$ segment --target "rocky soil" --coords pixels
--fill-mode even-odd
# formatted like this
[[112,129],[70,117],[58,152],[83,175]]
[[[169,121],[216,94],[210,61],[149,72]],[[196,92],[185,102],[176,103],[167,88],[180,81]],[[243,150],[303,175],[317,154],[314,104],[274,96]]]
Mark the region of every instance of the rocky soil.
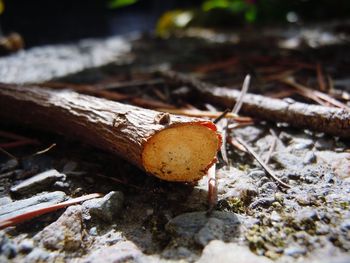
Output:
[[[0,262],[235,262],[304,262],[345,263],[350,261],[350,154],[348,142],[341,139],[310,131],[293,129],[287,126],[261,122],[254,125],[231,130],[233,136],[238,136],[248,142],[263,159],[267,156],[272,142],[276,139],[276,146],[271,156],[269,164],[279,178],[291,185],[291,189],[281,189],[249,155],[228,145],[229,165],[218,164],[218,204],[212,213],[207,212],[208,183],[206,177],[194,185],[163,182],[147,175],[119,158],[66,138],[4,124],[1,128],[39,139],[42,144],[18,148],[10,152],[19,160],[2,158],[0,165],[0,219],[90,193],[102,193],[103,197],[93,199],[36,218],[14,227],[9,227],[0,231]],[[103,40],[87,47],[82,42],[76,45],[41,47],[0,59],[0,81],[5,82],[39,82],[64,76],[63,80],[78,81],[87,80],[93,83],[107,72],[128,71],[172,61],[178,65],[191,56],[196,47],[191,41],[183,46],[187,48],[180,57],[174,53],[176,43],[163,41],[154,48],[154,57],[146,50],[155,43],[145,38],[134,42],[133,49],[125,48],[129,42],[125,40]],[[39,155],[32,154],[54,142],[58,145],[51,150]],[[113,57],[113,63],[101,68],[87,69],[109,63]],[[268,130],[273,129],[277,135],[277,140]],[[105,55],[92,58],[101,51]],[[72,74],[84,69],[82,73]]]

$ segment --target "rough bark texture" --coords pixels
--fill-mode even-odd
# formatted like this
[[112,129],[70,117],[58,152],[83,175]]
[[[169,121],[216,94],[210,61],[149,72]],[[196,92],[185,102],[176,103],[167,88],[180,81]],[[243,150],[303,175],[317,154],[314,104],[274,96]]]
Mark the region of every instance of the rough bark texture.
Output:
[[[220,143],[220,139],[214,124],[202,120],[167,114],[120,103],[63,90],[59,91],[34,87],[23,87],[14,85],[0,84],[0,116],[10,121],[26,124],[36,128],[40,128],[76,138],[95,146],[115,153],[143,169],[163,179],[171,181],[193,181],[201,178],[212,163]],[[193,137],[193,141],[206,140],[201,141],[202,145],[194,145],[196,155],[200,152],[199,146],[207,152],[203,158],[200,171],[183,174],[176,174],[176,171],[167,169],[167,163],[161,162],[161,167],[151,168],[146,162],[148,157],[144,151],[147,147],[147,153],[153,154],[152,158],[162,160],[161,152],[157,152],[158,148],[175,155],[179,158],[178,162],[171,160],[177,164],[184,162],[181,148],[174,152],[167,146],[167,142],[161,144],[157,141],[159,137],[164,141],[164,137],[169,136],[169,142],[181,141],[177,133],[176,138],[172,137],[172,131],[183,132]],[[188,154],[185,161],[191,164],[202,157]],[[192,142],[191,137],[188,141],[184,141],[182,146],[186,148],[186,142]],[[152,141],[152,145],[148,145],[148,141]],[[172,163],[172,168],[177,167]],[[216,149],[212,150],[214,144]]]
[[[349,138],[350,136],[350,112],[344,109],[335,108],[308,104],[296,102],[288,102],[284,100],[270,98],[265,96],[252,94],[246,94],[243,99],[243,104],[240,112],[246,115],[274,122],[286,122],[293,126],[306,128],[327,133],[332,135]],[[189,86],[195,89],[205,100],[213,102],[225,107],[233,107],[240,95],[240,91],[226,88],[216,87],[180,73],[170,71],[168,72],[161,72],[163,76],[176,83]]]

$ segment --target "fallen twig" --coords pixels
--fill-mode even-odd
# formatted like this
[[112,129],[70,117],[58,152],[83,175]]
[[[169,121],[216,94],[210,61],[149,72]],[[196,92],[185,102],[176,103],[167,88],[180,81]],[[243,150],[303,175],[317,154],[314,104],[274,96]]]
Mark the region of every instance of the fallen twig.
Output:
[[319,86],[320,91],[325,92],[326,92],[326,87],[325,80],[322,73],[322,68],[320,63],[317,63],[316,68],[317,79]]
[[33,156],[38,155],[44,154],[45,153],[49,151],[56,146],[56,143],[51,144],[49,147],[48,147],[33,154]]
[[216,132],[216,127],[211,121],[159,112],[81,94],[70,91],[58,91],[30,86],[23,86],[4,84],[0,84],[0,116],[10,122],[15,122],[28,125],[58,133],[78,139],[97,147],[116,154],[129,161],[143,170],[161,179],[169,181],[191,182],[196,181],[203,177],[216,159],[216,154],[221,144],[220,135]]
[[335,99],[326,94],[316,90],[313,90],[295,82],[292,78],[281,79],[280,81],[290,86],[295,88],[300,94],[310,98],[314,100],[322,105],[326,105],[319,100],[322,100],[336,107],[342,108],[347,110],[350,111],[350,108],[346,105]]
[[14,226],[18,224],[31,219],[47,213],[52,212],[71,205],[85,201],[91,199],[101,197],[102,195],[98,193],[93,193],[95,194],[91,194],[72,199],[58,204],[50,205],[33,210],[29,212],[26,212],[20,215],[15,216],[5,219],[0,220],[0,229],[2,229],[10,226]]
[[16,157],[1,147],[0,148],[0,152],[1,152],[10,158],[16,160],[18,160]]
[[278,141],[278,138],[276,134],[273,129],[270,129],[270,133],[272,134],[273,138],[273,140],[270,147],[267,155],[264,161],[266,165],[267,164],[268,164],[270,160],[271,156],[275,149],[277,141]]
[[[241,110],[243,114],[254,117],[275,122],[284,122],[288,123],[292,126],[306,128],[323,132],[337,136],[344,137],[350,137],[350,112],[344,109],[333,108],[296,102],[288,102],[283,100],[275,99],[264,96],[252,94],[246,94],[243,103]],[[163,76],[172,81],[172,83],[184,84],[195,89],[203,98],[209,101],[217,103],[224,107],[232,107],[240,95],[240,91],[224,88],[216,87],[183,74],[171,71],[162,72]]]
[[208,211],[209,213],[214,209],[216,205],[218,200],[217,189],[216,169],[216,165],[214,164],[208,171],[208,203],[209,207]]
[[229,112],[230,114],[231,110],[229,109],[227,109],[219,115],[214,121],[213,119],[213,123],[217,124],[220,120],[226,117]]
[[247,93],[249,86],[251,77],[249,76],[251,75],[246,75],[246,76],[243,83],[241,92],[232,110],[232,113],[238,115],[239,112],[241,108],[243,103],[243,99],[244,97]]

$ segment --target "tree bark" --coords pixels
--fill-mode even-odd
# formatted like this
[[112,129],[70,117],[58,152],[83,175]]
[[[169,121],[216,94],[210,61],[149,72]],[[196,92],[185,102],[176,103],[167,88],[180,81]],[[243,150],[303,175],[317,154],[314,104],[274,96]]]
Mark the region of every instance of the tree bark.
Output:
[[[241,111],[243,114],[260,119],[276,122],[285,122],[295,127],[300,127],[323,132],[333,135],[348,138],[350,137],[350,112],[345,109],[313,105],[297,102],[288,102],[284,100],[270,98],[265,96],[252,94],[249,93],[244,96]],[[240,95],[240,91],[227,88],[217,87],[194,78],[177,72],[168,71],[160,73],[166,78],[177,84],[186,85],[194,89],[203,98],[208,101],[216,103],[224,107],[232,108]]]
[[61,91],[46,89],[30,86],[23,86],[0,84],[0,116],[8,121],[24,124],[54,132],[79,139],[99,148],[115,153],[147,172],[165,180],[189,182],[200,179],[214,162],[217,151],[221,143],[220,135],[216,131],[215,124],[204,120],[168,114],[85,95],[80,94],[70,91]]

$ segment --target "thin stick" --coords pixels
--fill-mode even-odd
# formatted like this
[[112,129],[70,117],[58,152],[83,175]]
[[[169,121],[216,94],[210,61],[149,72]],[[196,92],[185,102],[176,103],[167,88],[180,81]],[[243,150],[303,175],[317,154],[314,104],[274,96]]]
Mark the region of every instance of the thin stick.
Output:
[[0,130],[0,137],[1,137],[17,140],[31,140],[35,141],[36,140],[32,139],[19,135],[18,135],[14,133]]
[[326,87],[324,78],[322,72],[321,64],[319,63],[318,62],[316,68],[317,78],[318,82],[320,91],[326,92],[324,91],[326,91]]
[[214,209],[216,205],[218,200],[217,189],[216,169],[216,164],[214,164],[208,171],[208,204],[209,208],[208,209],[208,213],[210,213]]
[[249,74],[245,77],[242,87],[242,89],[240,95],[237,100],[237,101],[232,110],[232,113],[238,115],[238,113],[240,110],[243,104],[243,99],[244,97],[247,93],[249,87],[250,81],[251,78]]
[[134,80],[125,82],[121,82],[104,84],[102,88],[102,89],[111,90],[118,89],[131,88],[145,86],[150,86],[164,84],[164,80],[159,78],[155,78],[157,79],[145,80]]
[[[255,118],[276,122],[286,122],[295,127],[299,127],[311,129],[342,137],[350,137],[350,125],[349,120],[350,116],[350,112],[346,110],[332,107],[326,107],[297,102],[289,102],[283,100],[270,98],[265,96],[247,93],[245,97],[241,112]],[[161,75],[168,79],[169,83],[173,85],[185,85],[193,89],[205,100],[210,103],[216,103],[223,107],[232,107],[241,93],[239,91],[227,88],[218,87],[190,76],[180,73],[172,71],[161,71]]]
[[[228,158],[227,149],[226,151],[227,134],[227,129],[225,128],[221,131],[222,139],[222,143],[220,149],[221,154],[224,162],[227,166],[229,162]],[[225,126],[226,128],[226,123]],[[227,120],[226,121],[227,123]]]
[[231,110],[227,108],[228,109],[224,109],[226,110],[220,114],[213,122],[215,124],[216,124],[222,119],[226,117],[229,112],[231,112]]
[[304,92],[300,94],[302,94],[306,95],[306,96],[319,102],[315,97],[325,101],[331,104],[336,107],[342,108],[347,110],[350,111],[350,108],[346,105],[333,98],[326,94],[319,91],[311,90],[311,89],[300,84],[289,78],[281,80],[281,82],[282,82],[297,89],[298,90]]
[[237,141],[233,136],[231,139],[230,137],[229,143],[233,146],[239,150],[243,152],[246,152],[247,154],[247,150],[238,142]]
[[44,149],[33,154],[33,156],[38,155],[40,155],[49,151],[56,146],[56,143],[54,143],[52,144],[48,147]]
[[266,172],[269,177],[277,182],[279,186],[282,186],[286,188],[291,188],[291,186],[285,183],[275,176],[274,172],[269,168],[267,164],[265,164],[250,146],[244,141],[240,138],[236,138],[236,139],[248,152],[261,166]]
[[268,164],[270,160],[272,154],[275,149],[277,141],[278,141],[278,138],[276,134],[273,130],[274,129],[270,129],[270,133],[272,134],[273,138],[273,140],[270,147],[267,155],[265,159],[265,164]]
[[18,224],[31,219],[47,213],[52,212],[65,207],[78,203],[91,199],[101,197],[102,195],[98,193],[93,193],[95,194],[91,194],[72,199],[67,201],[52,205],[48,205],[48,206],[32,210],[33,211],[26,212],[22,214],[5,219],[1,220],[0,221],[0,229],[2,229],[10,226],[14,226]]
[[0,148],[0,152],[4,153],[6,155],[10,158],[16,160],[18,160],[18,158],[17,158],[13,155],[5,150],[1,147]]
[[[240,94],[232,110],[232,113],[236,115],[237,115],[241,108],[243,103],[243,99],[248,90],[250,82],[250,75],[247,75],[244,80]],[[222,156],[227,165],[228,164],[228,160],[226,146],[228,131],[229,121],[228,123],[227,119],[222,134],[222,140],[221,150]]]
[[19,147],[29,145],[34,145],[39,143],[38,141],[34,141],[34,140],[29,139],[27,140],[21,140],[13,142],[4,143],[0,144],[0,147],[7,149],[10,149]]

